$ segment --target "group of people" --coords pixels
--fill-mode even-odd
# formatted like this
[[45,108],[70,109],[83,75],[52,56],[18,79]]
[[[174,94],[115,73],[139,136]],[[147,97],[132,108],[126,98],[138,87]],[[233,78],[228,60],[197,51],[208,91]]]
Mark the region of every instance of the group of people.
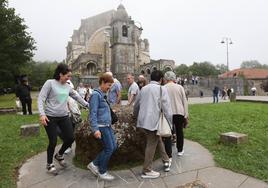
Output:
[[230,100],[230,96],[232,92],[233,94],[234,90],[233,88],[227,88],[227,86],[223,86],[225,87],[222,89],[221,89],[217,86],[216,85],[212,91],[213,95],[213,103],[218,103],[219,99],[219,95],[221,95],[221,98],[224,100],[226,100],[227,95]]
[[181,157],[184,153],[183,146],[184,143],[183,128],[187,126],[188,122],[188,105],[184,89],[180,84],[176,84],[176,76],[174,72],[170,71],[166,72],[165,75],[159,70],[156,70],[151,73],[151,81],[141,89],[139,94],[138,94],[134,104],[134,114],[137,118],[137,127],[144,129],[146,137],[146,143],[145,156],[141,178],[158,178],[160,175],[160,173],[153,170],[152,165],[157,145],[163,162],[164,167],[164,171],[167,172],[170,170],[172,159],[172,143],[171,136],[169,137],[161,138],[157,133],[158,128],[159,124],[159,118],[161,110],[176,134],[177,140],[176,138],[177,155]]
[[[74,141],[74,129],[73,124],[69,116],[70,108],[70,104],[68,98],[71,97],[86,108],[89,108],[89,117],[90,127],[95,138],[101,140],[103,147],[102,151],[86,167],[103,180],[113,180],[114,176],[109,173],[107,168],[110,158],[117,148],[117,142],[112,127],[112,106],[121,102],[121,92],[122,87],[119,81],[113,77],[112,72],[103,73],[99,78],[99,87],[92,90],[91,94],[87,101],[74,90],[70,81],[71,77],[71,69],[65,64],[59,64],[56,69],[53,78],[46,81],[41,90],[38,97],[38,107],[40,115],[40,122],[44,125],[49,141],[47,152],[47,164],[46,168],[49,173],[56,173],[57,171],[53,161],[53,157],[62,167],[66,167],[66,163],[64,160],[64,152],[71,146]],[[128,100],[127,105],[134,108],[134,115],[137,120],[137,126],[145,131],[146,141],[145,158],[141,178],[156,178],[160,176],[159,172],[153,171],[152,166],[155,152],[157,145],[159,148],[165,172],[170,170],[172,159],[172,145],[171,136],[163,138],[157,135],[158,123],[161,110],[170,124],[173,132],[177,138],[177,155],[180,156],[184,154],[183,145],[183,128],[187,126],[188,122],[188,106],[184,88],[180,85],[176,84],[176,76],[174,72],[169,71],[164,74],[160,70],[156,70],[151,73],[151,80],[148,84],[144,76],[140,75],[136,84],[134,75],[128,74],[126,79],[129,85],[128,94]],[[54,155],[58,135],[60,130],[63,143],[58,152]]]

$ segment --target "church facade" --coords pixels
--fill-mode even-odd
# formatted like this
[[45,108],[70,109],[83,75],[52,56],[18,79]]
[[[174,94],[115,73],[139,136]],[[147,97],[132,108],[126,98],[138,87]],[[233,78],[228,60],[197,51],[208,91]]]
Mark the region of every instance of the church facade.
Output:
[[[124,7],[121,3],[116,10],[111,10],[89,18],[81,20],[81,25],[78,30],[74,30],[71,39],[66,47],[67,53],[66,62],[72,69],[74,74],[79,76],[85,82],[86,79],[92,80],[96,79],[98,74],[103,72],[110,71],[125,85],[125,78],[127,73],[140,74],[144,73],[144,66],[152,63],[150,58],[149,47],[149,40],[141,38],[143,28],[139,22],[135,22],[128,14]],[[150,67],[156,67],[155,65]]]

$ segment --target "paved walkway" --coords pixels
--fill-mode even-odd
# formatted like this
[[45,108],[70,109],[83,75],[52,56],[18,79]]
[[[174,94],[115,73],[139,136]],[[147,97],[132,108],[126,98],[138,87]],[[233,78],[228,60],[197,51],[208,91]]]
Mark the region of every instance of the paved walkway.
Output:
[[[170,188],[174,187],[198,180],[205,184],[210,188],[268,188],[268,184],[254,178],[244,175],[232,172],[232,171],[221,168],[215,166],[212,155],[203,147],[198,143],[186,140],[185,143],[185,155],[181,157],[176,156],[176,153],[173,153],[172,167],[170,172],[166,173],[162,170],[162,162],[158,160],[154,162],[154,169],[161,171],[161,178],[153,180],[144,180],[140,178],[142,166],[141,166],[125,170],[110,172],[117,178],[113,181],[109,182],[105,182],[98,179],[89,171],[77,168],[71,163],[73,155],[67,155],[66,160],[70,165],[65,169],[61,169],[57,176],[47,174],[45,168],[46,152],[41,153],[26,161],[19,171],[19,180],[17,183],[17,188],[46,188],[44,187],[53,188],[101,188],[105,187],[122,188],[128,187],[129,188]],[[176,151],[174,147],[172,151]]]
[[268,96],[237,96],[236,99],[238,101],[242,101],[255,102],[268,103]]
[[[65,169],[61,169],[57,166],[60,170],[58,175],[54,176],[47,174],[45,169],[46,163],[46,152],[41,153],[33,157],[25,162],[19,171],[19,176],[17,184],[18,188],[88,188],[101,188],[105,187],[118,188],[169,188],[176,187],[197,180],[199,180],[210,188],[268,188],[268,184],[264,182],[248,176],[246,175],[236,173],[222,168],[216,167],[212,156],[209,151],[196,142],[185,140],[185,155],[181,157],[176,156],[176,153],[173,153],[173,158],[171,171],[167,173],[163,171],[160,159],[154,162],[154,168],[161,172],[161,178],[153,180],[144,180],[140,178],[142,166],[124,170],[111,172],[116,178],[114,181],[106,182],[100,180],[94,176],[91,172],[75,167],[72,163],[73,154],[65,156],[69,166]],[[212,97],[205,97],[203,98],[189,98],[189,104],[204,103],[212,103]],[[221,100],[218,102],[227,102],[230,100]],[[253,96],[245,98],[251,100]],[[262,97],[253,97],[259,99]],[[176,151],[174,147],[172,151]]]

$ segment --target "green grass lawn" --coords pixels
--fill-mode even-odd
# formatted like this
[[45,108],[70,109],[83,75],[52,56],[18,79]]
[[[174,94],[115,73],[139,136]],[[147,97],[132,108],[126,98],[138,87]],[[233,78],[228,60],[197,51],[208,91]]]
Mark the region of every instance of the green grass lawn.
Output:
[[[220,104],[212,104],[190,105],[190,127],[184,131],[187,138],[198,142],[210,150],[214,156],[214,158],[218,165],[235,171],[253,176],[263,180],[268,180],[268,115],[268,106],[264,104],[250,103],[224,103]],[[17,170],[25,160],[39,152],[44,151],[47,146],[47,137],[43,127],[41,127],[41,132],[40,136],[28,138],[22,138],[19,136],[20,132],[20,126],[24,124],[33,123],[38,123],[38,115],[29,116],[13,115],[0,115],[0,187],[16,187]],[[219,142],[219,134],[227,131],[235,131],[248,134],[249,140],[248,144],[238,145],[224,145]],[[11,100],[12,94],[5,96],[0,96],[0,107],[9,107],[15,103]],[[87,118],[87,112],[83,110],[83,119]],[[36,100],[33,100],[34,109],[36,109]],[[45,161],[44,164],[40,164],[40,168],[45,168]]]
[[[41,132],[40,136],[33,137],[29,138],[24,138],[20,137],[20,126],[24,124],[33,123],[38,123],[38,115],[27,116],[17,115],[0,115],[0,187],[16,187],[16,169],[21,166],[24,161],[30,157],[40,152],[45,150],[47,146],[47,139],[46,134],[43,127],[41,127]],[[45,168],[45,160],[44,164],[40,164],[41,169]]]
[[[11,94],[3,95],[0,96],[0,108],[14,108],[16,107],[15,100],[16,102],[16,97],[14,93]],[[33,110],[37,110],[37,92],[33,92],[31,93],[32,99],[32,106]]]
[[[208,149],[214,155],[214,159],[219,166],[230,169],[234,171],[256,177],[265,181],[268,181],[268,117],[268,108],[267,104],[247,103],[223,103],[219,104],[212,104],[190,105],[190,127],[185,132],[186,138],[193,140],[198,142]],[[228,132],[233,131],[248,134],[249,141],[245,144],[239,145],[225,145],[219,142],[219,133]]]
[[8,95],[4,95],[0,96],[0,108],[7,108],[12,107],[10,108],[15,108],[16,106],[15,102],[16,98],[15,94],[6,94]]

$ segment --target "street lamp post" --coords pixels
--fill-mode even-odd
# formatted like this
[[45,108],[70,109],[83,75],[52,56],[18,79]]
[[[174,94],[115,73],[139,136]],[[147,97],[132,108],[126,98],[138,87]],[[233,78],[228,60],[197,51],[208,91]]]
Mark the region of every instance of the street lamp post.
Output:
[[229,45],[233,44],[232,40],[230,39],[232,38],[224,37],[221,42],[222,44],[226,44],[226,48],[227,52],[226,55],[227,53],[227,71],[229,71]]

